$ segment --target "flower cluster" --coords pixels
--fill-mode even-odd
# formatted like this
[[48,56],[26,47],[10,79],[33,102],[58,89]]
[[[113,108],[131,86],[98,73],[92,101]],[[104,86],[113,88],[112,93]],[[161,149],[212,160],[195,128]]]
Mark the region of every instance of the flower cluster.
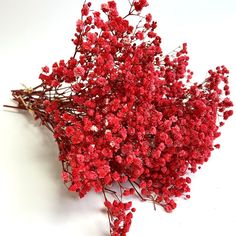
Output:
[[[124,203],[120,201],[114,200],[113,203],[112,203],[105,198],[106,199],[104,203],[108,211],[109,220],[110,226],[110,230],[111,236],[125,236],[127,232],[128,232],[131,225],[131,220],[133,216],[132,212],[135,212],[136,210],[135,208],[131,208],[132,204],[132,202],[131,201],[126,203]],[[129,211],[127,214],[125,213],[128,211]],[[109,217],[113,216],[112,217],[112,218]]]
[[[234,112],[230,109],[233,105],[229,97],[228,72],[225,66],[218,67],[214,70],[210,70],[207,78],[201,83],[192,82],[192,72],[187,68],[189,60],[186,43],[168,55],[163,55],[161,47],[161,38],[156,32],[157,22],[153,21],[151,14],[142,15],[142,9],[148,6],[147,0],[137,0],[130,3],[130,8],[127,15],[121,16],[118,11],[115,1],[109,1],[101,5],[101,11],[92,11],[90,2],[84,4],[81,11],[82,17],[76,22],[76,32],[73,41],[75,48],[75,54],[68,60],[61,60],[53,64],[51,68],[44,66],[39,77],[41,84],[33,89],[13,90],[14,99],[18,102],[18,108],[30,110],[36,118],[41,120],[42,124],[52,131],[60,151],[59,158],[62,164],[62,178],[68,187],[69,191],[76,192],[83,198],[90,190],[103,193],[110,223],[111,236],[121,235],[125,236],[131,224],[132,215],[131,202],[126,203],[122,202],[122,196],[136,195],[143,200],[151,200],[155,204],[161,205],[167,212],[171,212],[176,207],[175,198],[183,196],[189,198],[191,180],[187,174],[196,172],[204,162],[208,161],[212,150],[220,146],[213,141],[221,135],[219,129]],[[137,25],[133,26],[128,20],[130,16],[137,17]],[[116,199],[112,202],[106,198],[108,194]],[[119,189],[119,194],[114,190],[114,186]]]

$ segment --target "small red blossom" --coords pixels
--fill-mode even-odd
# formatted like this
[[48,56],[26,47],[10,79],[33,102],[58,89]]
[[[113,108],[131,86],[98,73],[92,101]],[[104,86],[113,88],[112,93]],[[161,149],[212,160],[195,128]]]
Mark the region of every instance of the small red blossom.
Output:
[[142,11],[143,8],[148,6],[148,4],[147,0],[135,0],[134,3],[134,7],[136,11]]
[[136,33],[136,35],[137,39],[141,40],[145,39],[144,38],[143,32],[139,31]]
[[48,72],[49,74],[49,68],[50,67],[46,66],[42,68],[42,71],[47,74]]
[[229,111],[225,111],[223,114],[224,120],[226,120],[231,116],[233,115],[233,110],[227,110]]
[[68,173],[63,171],[61,175],[62,179],[64,182],[68,182],[69,180],[69,174]]
[[150,13],[146,15],[146,21],[150,23],[152,20],[152,15]]
[[89,13],[89,5],[88,4],[84,4],[81,10],[82,17],[83,16],[87,16]]
[[74,69],[74,75],[77,76],[83,76],[85,72],[84,68],[79,66],[75,68]]
[[102,3],[101,8],[103,12],[108,12],[110,8],[108,4],[103,4]]
[[84,25],[83,21],[79,19],[76,23],[76,31],[78,32],[82,32],[83,28],[84,30]]
[[75,133],[75,131],[74,127],[70,126],[69,126],[67,127],[66,128],[66,134],[69,138],[70,137]]

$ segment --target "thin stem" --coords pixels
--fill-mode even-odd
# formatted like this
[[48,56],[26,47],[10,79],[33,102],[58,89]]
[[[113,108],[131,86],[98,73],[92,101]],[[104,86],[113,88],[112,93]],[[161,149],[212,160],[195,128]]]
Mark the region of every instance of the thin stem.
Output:
[[131,184],[135,191],[142,200],[142,201],[146,201],[146,199],[144,199],[140,193],[138,191],[132,182],[129,180],[130,185]]
[[107,188],[104,188],[104,190],[110,192],[110,194],[114,195],[118,201],[122,201],[121,200],[118,196],[116,192]]
[[[109,222],[110,228],[110,235],[112,233],[111,226],[112,226],[111,219],[111,215],[109,210],[107,207],[107,214]],[[107,201],[107,199],[104,189],[102,190],[105,201]]]
[[131,9],[133,8],[133,1],[131,4],[130,0],[128,0],[130,5],[130,8],[128,14],[123,17],[123,19],[127,18],[129,16],[133,13],[135,9]]
[[26,108],[14,106],[8,105],[3,105],[3,107],[10,108],[24,110],[28,110]]
[[155,212],[156,210],[156,203],[154,197],[151,195],[152,200],[154,208]]

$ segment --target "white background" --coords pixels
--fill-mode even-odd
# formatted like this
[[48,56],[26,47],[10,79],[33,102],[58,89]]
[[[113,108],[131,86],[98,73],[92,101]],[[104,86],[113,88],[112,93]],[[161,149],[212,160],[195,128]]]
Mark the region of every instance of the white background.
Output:
[[[68,192],[60,179],[60,164],[57,160],[57,148],[49,132],[33,121],[29,114],[15,111],[11,111],[1,108],[0,117],[0,234],[5,236],[12,235],[36,235],[104,236],[108,229],[107,215],[102,212],[103,206],[103,199],[100,195],[90,194],[80,201],[75,195]],[[74,49],[70,40],[73,36],[76,21],[80,16],[80,8],[83,0],[0,0],[0,90],[1,104],[12,104],[10,89],[21,88],[20,82],[29,86],[37,85],[41,67],[70,56]],[[219,151],[214,152],[211,159],[193,178],[191,199],[187,201],[179,198],[177,209],[171,214],[167,214],[160,208],[155,212],[151,204],[133,201],[137,208],[129,236],[158,235],[170,236],[205,235],[220,235],[235,236],[236,210],[235,172],[236,164],[235,158],[236,122],[236,116],[230,119],[222,130],[222,135],[219,141],[222,147]],[[159,33],[163,40],[163,48],[166,53],[185,42],[189,43],[190,67],[195,73],[195,80],[200,81],[204,79],[208,70],[224,63],[231,71],[231,80],[232,98],[236,104],[236,70],[235,61],[236,49],[235,42],[236,0],[168,0],[150,0],[150,11],[158,21]],[[123,0],[119,0],[123,12],[128,9]],[[93,0],[96,6],[103,1]]]

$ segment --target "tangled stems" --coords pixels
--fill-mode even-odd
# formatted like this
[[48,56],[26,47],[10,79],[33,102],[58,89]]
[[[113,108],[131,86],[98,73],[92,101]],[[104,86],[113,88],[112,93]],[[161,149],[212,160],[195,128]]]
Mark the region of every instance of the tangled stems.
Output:
[[[84,197],[91,190],[103,194],[105,207],[107,208],[111,236],[125,236],[129,230],[135,208],[132,208],[132,203],[123,201],[126,196],[136,195],[143,201],[152,201],[154,205],[159,204],[169,213],[176,208],[175,198],[183,196],[189,198],[191,180],[187,174],[196,172],[199,167],[209,159],[212,150],[221,147],[213,142],[220,136],[219,129],[233,113],[231,108],[233,104],[229,97],[228,71],[225,66],[218,67],[214,70],[210,70],[208,76],[203,83],[192,82],[192,72],[187,68],[188,64],[187,47],[185,43],[168,55],[162,55],[161,39],[156,32],[157,24],[152,18],[151,14],[142,15],[142,9],[148,6],[147,0],[130,1],[130,8],[127,15],[123,17],[118,14],[115,0],[102,5],[100,12],[91,10],[91,3],[84,3],[81,11],[82,17],[76,22],[76,32],[73,41],[75,52],[69,60],[61,60],[53,64],[51,69],[47,66],[43,67],[39,78],[41,82],[39,86],[31,89],[26,88],[12,91],[13,98],[18,104],[17,108],[27,110],[52,132],[59,148],[59,159],[62,164],[62,179],[70,191],[77,192],[80,197]],[[133,27],[128,20],[130,16],[137,17],[137,24]],[[118,187],[119,191],[115,190],[114,186]]]

